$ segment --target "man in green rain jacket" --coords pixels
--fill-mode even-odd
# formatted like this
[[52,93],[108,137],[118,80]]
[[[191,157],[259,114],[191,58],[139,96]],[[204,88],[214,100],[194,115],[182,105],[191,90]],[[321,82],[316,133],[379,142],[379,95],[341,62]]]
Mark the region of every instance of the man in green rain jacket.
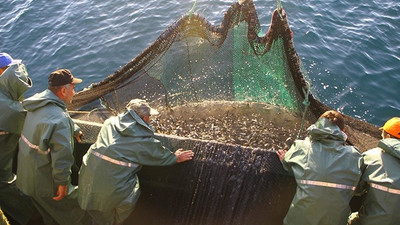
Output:
[[20,60],[16,60],[6,53],[0,53],[0,140],[0,205],[3,211],[15,219],[18,223],[23,224],[27,223],[33,211],[33,206],[28,197],[22,195],[15,185],[16,176],[12,173],[13,159],[16,153],[17,146],[26,115],[26,112],[23,108],[21,103],[24,93],[31,87],[32,82],[28,75],[25,65]]
[[365,171],[363,175],[361,184],[367,191],[366,195],[359,212],[360,221],[362,225],[396,225],[400,224],[400,215],[399,211],[400,207],[400,117],[394,117],[386,122],[382,128],[382,140],[378,143],[378,147],[367,151],[363,153],[364,160],[366,165]]
[[70,71],[66,69],[60,69],[51,73],[49,77],[49,88],[23,101],[23,107],[28,111],[23,128],[19,145],[17,177],[17,185],[21,191],[32,198],[36,207],[43,217],[45,224],[52,224],[57,223],[63,225],[81,224],[84,217],[85,213],[79,206],[72,194],[74,190],[71,184],[70,176],[72,167],[74,162],[73,153],[74,142],[73,138],[74,124],[67,111],[66,104],[71,103],[74,92],[74,85],[83,81],[73,77]]
[[308,128],[309,137],[304,140],[296,140],[287,153],[283,150],[278,151],[278,155],[282,162],[285,169],[294,175],[297,183],[297,190],[288,212],[284,220],[284,224],[291,225],[345,225],[350,212],[349,203],[353,195],[362,173],[363,163],[362,156],[355,147],[345,145],[346,135],[344,132],[344,121],[342,115],[335,111],[327,111],[319,118],[317,122]]
[[149,106],[144,100],[134,99],[129,102],[125,112],[115,117],[112,117],[105,121],[96,141],[90,148],[83,158],[79,176],[79,189],[78,200],[80,205],[83,209],[87,210],[97,224],[106,225],[120,224],[131,214],[138,199],[140,194],[139,183],[136,173],[141,169],[142,165],[155,166],[159,166],[170,165],[192,159],[194,153],[190,150],[186,151],[178,150],[174,153],[163,147],[159,141],[154,138],[154,129],[148,124],[150,116],[157,112]]

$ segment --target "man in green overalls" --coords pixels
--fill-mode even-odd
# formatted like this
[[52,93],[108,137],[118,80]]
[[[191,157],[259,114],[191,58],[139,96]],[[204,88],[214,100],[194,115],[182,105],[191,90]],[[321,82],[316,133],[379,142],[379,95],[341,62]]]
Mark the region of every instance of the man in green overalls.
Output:
[[363,197],[364,200],[358,213],[353,213],[349,222],[350,224],[373,225],[377,224],[382,225],[396,225],[400,224],[400,214],[398,211],[400,207],[400,117],[393,117],[385,123],[381,129],[382,131],[382,138],[379,142],[377,147],[363,153],[363,156],[366,167],[362,177],[361,186],[361,193],[366,193]]
[[345,225],[350,212],[349,202],[353,196],[362,174],[363,164],[363,160],[359,151],[354,146],[346,146],[345,142],[347,137],[345,133],[345,126],[343,117],[339,112],[333,111],[327,111],[321,115],[317,122],[308,128],[308,137],[304,140],[296,140],[287,153],[283,150],[278,151],[278,155],[285,169],[294,175],[297,183],[297,190],[284,221],[284,225]]
[[140,194],[139,183],[137,173],[142,167],[142,165],[153,166],[164,166],[187,161],[192,159],[194,153],[190,150],[184,151],[180,149],[174,153],[162,146],[159,140],[154,138],[154,128],[149,125],[150,117],[158,112],[152,108],[143,100],[135,99],[130,101],[126,107],[126,111],[118,116],[112,117],[105,121],[96,141],[90,148],[83,158],[79,176],[79,191],[78,199],[80,206],[88,212],[96,223],[100,225],[112,225],[122,223],[132,212]]
[[29,198],[23,195],[18,189],[15,184],[16,176],[13,172],[13,159],[16,154],[17,146],[26,115],[26,112],[21,104],[25,92],[32,86],[32,82],[28,75],[25,65],[20,60],[16,60],[6,53],[0,53],[0,203],[1,209],[20,224],[27,224],[33,212],[34,208]]
[[86,213],[79,206],[76,199],[75,189],[71,184],[71,168],[74,163],[73,151],[74,147],[74,134],[75,126],[67,111],[67,104],[70,104],[75,93],[74,88],[75,84],[83,82],[81,79],[74,78],[70,71],[66,69],[59,69],[50,74],[48,80],[48,89],[31,97],[24,100],[23,107],[27,110],[27,114],[23,128],[19,145],[17,178],[17,185],[21,191],[32,198],[36,207],[43,217],[45,224],[76,225],[83,224],[90,221],[84,221]]

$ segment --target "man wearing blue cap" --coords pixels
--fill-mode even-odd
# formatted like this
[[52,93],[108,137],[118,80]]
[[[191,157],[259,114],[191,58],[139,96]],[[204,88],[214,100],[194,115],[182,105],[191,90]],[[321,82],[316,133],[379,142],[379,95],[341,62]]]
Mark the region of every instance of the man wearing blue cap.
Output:
[[27,224],[33,211],[33,206],[29,199],[20,192],[15,185],[16,175],[12,173],[13,158],[15,155],[18,142],[25,119],[26,113],[21,104],[23,98],[23,94],[31,87],[32,82],[28,75],[25,65],[20,60],[16,60],[6,53],[0,53],[0,205],[3,211],[21,224]]

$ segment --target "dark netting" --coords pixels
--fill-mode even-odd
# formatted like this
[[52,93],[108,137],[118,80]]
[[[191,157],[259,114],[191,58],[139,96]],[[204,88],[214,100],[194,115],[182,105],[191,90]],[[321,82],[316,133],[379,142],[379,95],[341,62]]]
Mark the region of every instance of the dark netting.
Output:
[[158,212],[170,216],[160,217],[148,217],[143,220],[143,224],[216,224],[220,225],[265,224],[281,224],[295,190],[295,181],[283,171],[282,167],[275,167],[275,153],[266,150],[245,148],[240,146],[232,146],[211,142],[200,142],[186,141],[184,146],[193,149],[196,153],[195,159],[190,163],[172,168],[161,176],[172,185],[166,186],[158,186],[156,180],[160,172],[160,168],[145,168],[140,175],[150,178],[141,183],[145,192],[154,194],[149,198],[143,197],[142,202],[160,202],[155,205],[150,205],[141,204],[130,218],[140,217],[144,218],[142,214]]
[[184,103],[208,100],[215,101],[223,100],[232,101],[250,101],[263,102],[286,108],[292,112],[301,112],[300,97],[296,90],[286,57],[283,38],[287,38],[281,28],[282,21],[281,16],[276,10],[272,20],[279,20],[279,23],[273,22],[267,35],[261,38],[256,35],[261,31],[252,0],[242,4],[236,3],[226,12],[221,26],[214,26],[198,15],[184,16],[164,31],[154,43],[120,70],[103,81],[92,85],[87,89],[76,95],[71,109],[79,107],[101,97],[110,110],[118,112],[123,108],[128,101],[134,97],[144,98],[156,105],[176,106]]
[[[150,46],[119,70],[102,81],[91,85],[76,95],[70,108],[71,115],[81,127],[85,135],[84,144],[78,145],[77,158],[82,157],[90,144],[94,142],[102,122],[111,115],[121,112],[128,101],[134,98],[145,99],[161,112],[153,121],[159,139],[172,150],[179,148],[194,149],[195,159],[190,162],[170,167],[146,167],[139,173],[143,191],[136,209],[129,220],[141,224],[281,224],[294,193],[295,185],[293,178],[284,172],[274,150],[288,148],[297,136],[304,137],[306,127],[331,108],[317,100],[311,91],[294,46],[292,34],[283,9],[277,9],[273,13],[269,30],[266,35],[259,37],[260,27],[253,1],[247,0],[240,4],[235,2],[225,14],[221,25],[215,26],[197,14],[183,16],[162,33]],[[346,129],[350,143],[358,146],[362,151],[376,146],[379,136],[377,127],[346,115]]]

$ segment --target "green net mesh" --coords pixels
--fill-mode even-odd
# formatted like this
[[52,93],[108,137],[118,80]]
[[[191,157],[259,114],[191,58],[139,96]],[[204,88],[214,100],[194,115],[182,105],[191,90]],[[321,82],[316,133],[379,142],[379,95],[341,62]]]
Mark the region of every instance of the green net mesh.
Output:
[[295,91],[295,87],[291,77],[284,50],[282,38],[279,38],[274,41],[269,51],[259,55],[255,54],[253,48],[246,39],[247,32],[248,28],[246,23],[241,23],[234,29],[233,54],[233,80],[234,100],[251,101],[264,102],[286,108],[292,111],[297,111],[301,110],[298,97]]

